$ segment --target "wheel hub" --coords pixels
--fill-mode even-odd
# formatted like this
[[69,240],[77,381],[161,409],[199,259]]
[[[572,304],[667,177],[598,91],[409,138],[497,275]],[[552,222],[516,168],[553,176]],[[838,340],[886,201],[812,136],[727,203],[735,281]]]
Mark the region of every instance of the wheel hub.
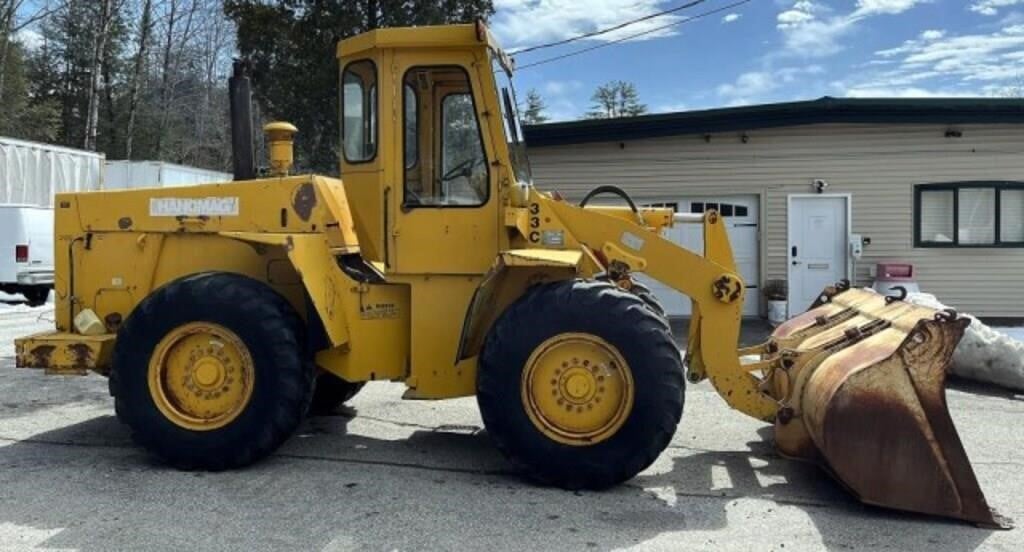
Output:
[[253,389],[254,367],[249,350],[236,334],[221,325],[205,322],[197,322],[183,325],[169,332],[155,348],[149,364],[149,388],[155,404],[168,420],[184,428],[192,430],[211,430],[225,426],[236,418],[250,401]]
[[216,359],[204,358],[195,364],[192,376],[194,381],[201,389],[209,389],[217,387],[220,382],[224,380],[225,374],[225,370],[224,365],[219,362]]
[[619,430],[630,412],[633,400],[633,383],[631,371],[617,349],[597,336],[577,333],[568,333],[555,336],[542,343],[531,355],[523,372],[522,399],[528,415],[536,427],[546,435],[561,443],[580,446],[595,444],[609,438]]
[[590,397],[594,388],[594,377],[590,374],[584,371],[583,373],[573,373],[564,379],[561,386],[561,390],[568,400],[574,402],[586,402]]

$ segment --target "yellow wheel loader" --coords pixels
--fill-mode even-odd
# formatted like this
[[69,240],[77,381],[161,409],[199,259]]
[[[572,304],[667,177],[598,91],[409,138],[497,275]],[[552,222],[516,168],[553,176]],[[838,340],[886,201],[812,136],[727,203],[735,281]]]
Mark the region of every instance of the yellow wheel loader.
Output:
[[[56,330],[17,340],[17,365],[59,374],[107,375],[117,414],[141,445],[175,467],[216,470],[243,466],[269,454],[293,433],[311,407],[330,408],[352,397],[366,381],[403,381],[408,400],[476,396],[488,434],[510,460],[536,481],[571,489],[600,489],[628,480],[651,464],[670,442],[683,411],[684,383],[707,380],[733,409],[775,426],[777,445],[784,455],[822,465],[864,502],[1000,527],[1007,522],[988,508],[948,413],[944,393],[945,368],[968,320],[842,285],[824,291],[816,307],[782,325],[765,345],[738,350],[744,289],[720,214],[679,215],[662,208],[640,208],[618,187],[598,188],[577,205],[533,187],[511,84],[511,64],[483,25],[379,29],[338,44],[341,124],[340,179],[292,173],[292,125],[268,124],[269,175],[251,179],[251,135],[236,167],[237,181],[178,188],[62,194],[56,197]],[[641,272],[691,297],[694,307],[684,359],[657,301],[632,277]],[[674,224],[702,224],[706,251],[700,256],[663,238],[659,231]],[[599,195],[624,205],[591,204]]]

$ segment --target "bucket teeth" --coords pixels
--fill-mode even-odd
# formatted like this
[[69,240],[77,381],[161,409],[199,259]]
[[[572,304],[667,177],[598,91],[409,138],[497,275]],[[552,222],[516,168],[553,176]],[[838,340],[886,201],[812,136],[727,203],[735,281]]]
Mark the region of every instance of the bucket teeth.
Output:
[[989,509],[949,413],[945,395],[946,368],[970,321],[951,312],[929,309],[866,291],[839,286],[826,290],[814,308],[778,326],[770,341],[780,358],[790,359],[768,375],[770,392],[781,404],[775,423],[777,447],[783,455],[820,464],[865,503],[915,512],[957,518],[988,527],[1006,527],[1009,521]]

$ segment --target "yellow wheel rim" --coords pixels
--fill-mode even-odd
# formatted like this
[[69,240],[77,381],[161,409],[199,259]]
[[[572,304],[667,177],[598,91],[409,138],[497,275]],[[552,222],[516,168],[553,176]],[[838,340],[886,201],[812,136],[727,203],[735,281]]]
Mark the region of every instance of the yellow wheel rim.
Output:
[[150,360],[148,371],[149,390],[157,407],[166,418],[177,425],[190,430],[205,431],[221,428],[233,421],[247,406],[252,396],[254,377],[254,365],[248,349],[237,335],[223,326],[207,322],[193,322],[175,328],[158,343]]
[[548,437],[563,444],[582,446],[597,444],[611,437],[622,427],[632,408],[634,396],[634,384],[630,368],[616,348],[597,336],[579,333],[563,333],[546,340],[529,357],[522,375],[521,398],[527,413],[534,425]]

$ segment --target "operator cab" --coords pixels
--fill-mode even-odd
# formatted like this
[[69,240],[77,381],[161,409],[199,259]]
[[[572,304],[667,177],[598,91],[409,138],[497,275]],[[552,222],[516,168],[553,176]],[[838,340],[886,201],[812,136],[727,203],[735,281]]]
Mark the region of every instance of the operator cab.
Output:
[[[383,264],[386,272],[484,274],[508,238],[500,223],[503,206],[522,206],[531,180],[511,79],[511,64],[482,24],[445,27],[394,28],[380,29],[343,41],[339,44],[342,142],[341,173],[349,200],[354,204],[355,222],[365,258]],[[458,252],[456,266],[442,262],[444,251]],[[453,232],[452,228],[467,228],[473,232]]]

